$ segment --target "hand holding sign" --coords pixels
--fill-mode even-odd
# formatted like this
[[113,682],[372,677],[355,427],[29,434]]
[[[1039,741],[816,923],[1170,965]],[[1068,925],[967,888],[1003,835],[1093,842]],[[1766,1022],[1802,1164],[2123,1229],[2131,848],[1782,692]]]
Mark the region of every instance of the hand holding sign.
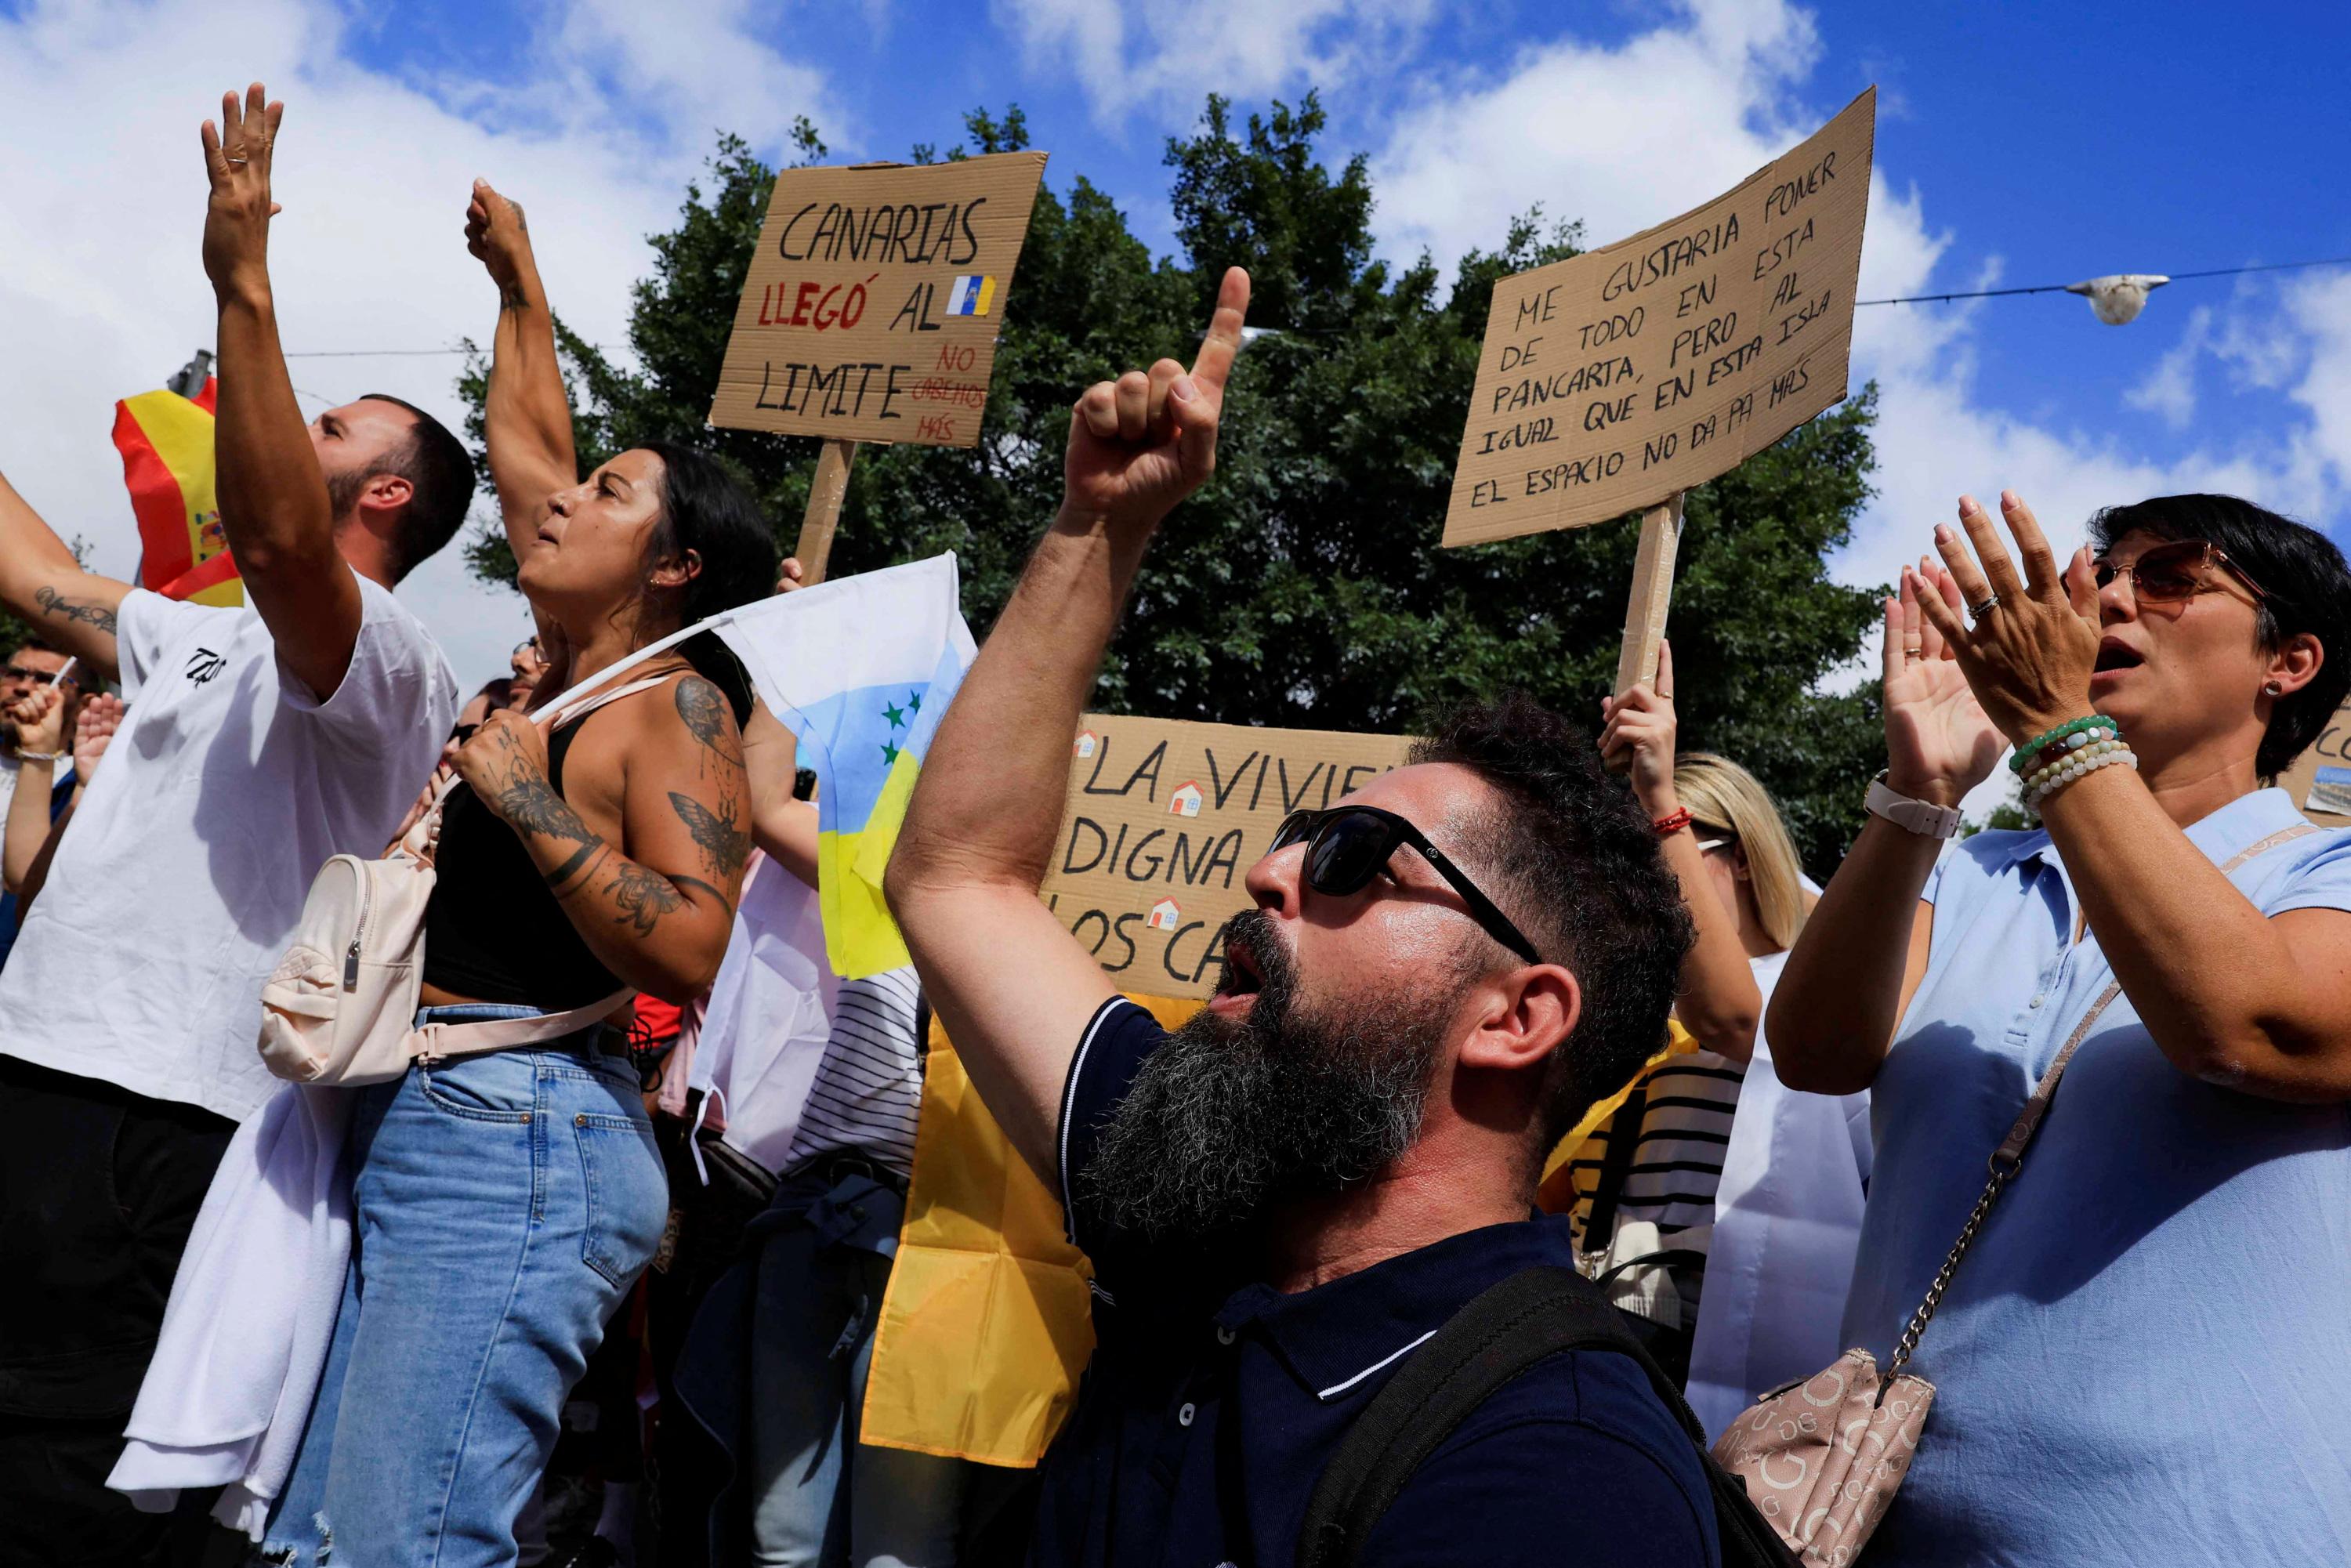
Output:
[[224,94],[221,123],[204,120],[200,132],[211,184],[202,249],[204,268],[217,293],[266,288],[266,243],[269,220],[281,209],[271,198],[271,162],[285,105],[267,101],[263,83],[250,85],[242,109],[235,91]]
[[1065,513],[1152,527],[1212,475],[1224,390],[1241,341],[1251,281],[1244,268],[1231,267],[1222,281],[1216,310],[1191,372],[1174,361],[1162,359],[1147,372],[1131,370],[1116,382],[1099,382],[1081,396],[1074,409],[1065,462]]
[[1669,643],[1660,641],[1658,666],[1653,682],[1637,683],[1618,697],[1602,698],[1603,727],[1598,746],[1611,770],[1629,771],[1635,796],[1653,820],[1669,814],[1678,806],[1673,779],[1677,739],[1677,718],[1674,704],[1674,673]]

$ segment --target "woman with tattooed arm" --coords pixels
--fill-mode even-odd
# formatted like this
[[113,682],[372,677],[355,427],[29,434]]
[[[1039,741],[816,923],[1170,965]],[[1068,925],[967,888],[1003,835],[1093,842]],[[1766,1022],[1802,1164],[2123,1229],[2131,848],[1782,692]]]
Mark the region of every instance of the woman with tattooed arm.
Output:
[[[558,713],[544,704],[676,629],[766,594],[778,569],[772,534],[752,501],[707,455],[664,443],[625,451],[580,479],[549,315],[517,209],[480,184],[468,214],[468,245],[498,285],[501,302],[486,406],[488,455],[509,538],[550,664],[532,712],[495,712],[457,753],[434,857],[439,878],[427,914],[422,1020],[463,1022],[580,1009],[635,990],[683,1004],[708,987],[724,956],[750,838],[741,725],[751,705],[747,680],[717,640],[702,636],[619,674]],[[457,1058],[362,1092],[350,1135],[356,1245],[333,1344],[302,1448],[266,1542],[298,1564],[514,1563],[516,1521],[554,1448],[560,1405],[623,1294],[653,1255],[668,1209],[663,1170],[620,1035],[595,1025],[553,1043]]]

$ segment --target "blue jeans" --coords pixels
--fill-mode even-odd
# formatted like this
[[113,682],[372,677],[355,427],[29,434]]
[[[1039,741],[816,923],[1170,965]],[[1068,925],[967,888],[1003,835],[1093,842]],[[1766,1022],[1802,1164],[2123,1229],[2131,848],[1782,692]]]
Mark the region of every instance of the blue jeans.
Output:
[[[759,1568],[952,1568],[971,1466],[963,1460],[862,1444],[857,1439],[876,1322],[892,1265],[904,1202],[894,1192],[856,1181],[853,1207],[841,1188],[818,1180],[803,1197],[809,1218],[777,1229],[758,1251],[752,1338],[747,1475],[750,1488],[752,1563]],[[780,1190],[772,1216],[799,1196]]]
[[[271,1521],[261,1561],[341,1568],[475,1568],[516,1563],[515,1523],[554,1450],[561,1405],[627,1290],[653,1255],[667,1215],[667,1188],[634,1074],[622,1061],[596,1054],[593,1030],[546,1046],[459,1059],[360,1091],[347,1149],[355,1204],[353,1251],[330,1351],[293,1472]],[[531,1015],[531,1009],[475,1005],[428,1009],[419,1017],[464,1021]]]

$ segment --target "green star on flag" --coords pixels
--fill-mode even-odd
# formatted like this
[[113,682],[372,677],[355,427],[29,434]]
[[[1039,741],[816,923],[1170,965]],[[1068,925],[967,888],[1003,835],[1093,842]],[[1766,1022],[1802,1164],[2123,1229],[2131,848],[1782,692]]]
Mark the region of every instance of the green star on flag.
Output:
[[896,706],[884,703],[884,716],[893,728],[903,727],[905,722],[905,710]]
[[902,749],[892,743],[884,741],[881,747],[884,757],[885,766],[893,765]]

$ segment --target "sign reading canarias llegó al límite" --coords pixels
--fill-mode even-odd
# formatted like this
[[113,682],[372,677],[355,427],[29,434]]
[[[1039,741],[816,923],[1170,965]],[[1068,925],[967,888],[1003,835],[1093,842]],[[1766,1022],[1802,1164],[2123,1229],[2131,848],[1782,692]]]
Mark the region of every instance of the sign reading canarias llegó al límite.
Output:
[[744,286],[709,417],[714,425],[848,440],[973,446],[977,441],[1007,298],[1046,161],[1043,152],[1020,152],[930,164],[794,169],[780,172]]

